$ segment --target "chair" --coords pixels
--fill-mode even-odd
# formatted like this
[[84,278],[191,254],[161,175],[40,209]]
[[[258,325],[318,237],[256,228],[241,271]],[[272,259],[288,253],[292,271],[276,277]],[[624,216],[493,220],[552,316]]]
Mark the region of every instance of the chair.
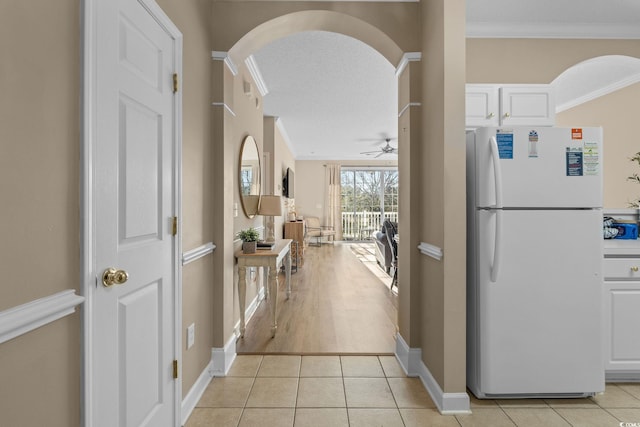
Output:
[[[312,246],[320,246],[322,243],[322,238],[324,237],[331,238],[332,244],[334,241],[336,232],[332,226],[324,226],[320,224],[319,218],[315,217],[305,217],[306,227],[306,235],[309,239],[316,238],[316,243]],[[310,242],[309,245],[313,245]]]
[[398,261],[398,251],[397,242],[395,238],[397,231],[397,223],[394,223],[387,219],[385,219],[383,223],[382,227],[386,236],[388,244],[391,249],[392,259],[392,265],[394,272],[390,288],[391,290],[395,284],[396,288],[398,285],[397,281]]
[[373,233],[372,236],[375,246],[375,250],[376,260],[379,266],[389,275],[391,270],[392,264],[392,251],[385,233],[383,227],[381,230]]

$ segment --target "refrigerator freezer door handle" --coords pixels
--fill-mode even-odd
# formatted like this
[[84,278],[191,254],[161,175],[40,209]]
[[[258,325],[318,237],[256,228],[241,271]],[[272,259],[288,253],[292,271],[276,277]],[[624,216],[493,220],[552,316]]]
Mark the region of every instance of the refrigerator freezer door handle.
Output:
[[490,139],[490,144],[493,163],[494,169],[494,175],[495,195],[496,203],[495,207],[499,209],[503,208],[502,193],[502,176],[499,153],[499,149],[497,143],[496,137],[492,136]]
[[496,215],[495,236],[494,249],[493,264],[491,268],[490,275],[490,279],[493,284],[497,281],[500,268],[501,255],[502,249],[502,219],[503,211],[498,209],[493,211]]

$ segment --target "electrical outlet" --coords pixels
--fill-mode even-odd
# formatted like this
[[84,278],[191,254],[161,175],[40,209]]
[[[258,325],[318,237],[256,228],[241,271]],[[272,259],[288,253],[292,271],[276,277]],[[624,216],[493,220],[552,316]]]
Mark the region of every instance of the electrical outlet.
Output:
[[187,349],[191,348],[194,344],[195,340],[195,325],[193,322],[187,329]]

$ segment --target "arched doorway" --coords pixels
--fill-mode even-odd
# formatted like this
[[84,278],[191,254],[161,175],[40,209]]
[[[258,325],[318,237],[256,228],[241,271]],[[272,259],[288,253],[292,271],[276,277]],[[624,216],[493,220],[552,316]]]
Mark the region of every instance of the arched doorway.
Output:
[[[411,103],[409,74],[412,62],[420,59],[420,55],[406,55],[399,45],[380,29],[364,20],[342,13],[327,11],[310,10],[302,12],[296,12],[274,18],[249,29],[224,53],[218,52],[218,59],[225,59],[226,67],[220,65],[220,70],[215,72],[214,93],[220,94],[221,102],[214,102],[221,107],[214,122],[221,124],[214,132],[216,141],[223,141],[224,153],[220,159],[220,171],[226,171],[231,173],[220,173],[225,188],[229,188],[228,180],[236,174],[226,165],[235,163],[235,145],[240,135],[245,129],[235,128],[229,119],[225,119],[225,111],[234,110],[235,99],[232,86],[224,83],[233,81],[233,64],[243,64],[247,57],[272,41],[301,31],[328,31],[350,36],[374,48],[395,67],[398,78],[399,115],[398,126],[398,145],[403,147],[398,162],[400,166],[410,158],[410,107],[419,106],[419,103]],[[403,329],[403,323],[408,324],[410,292],[409,286],[403,287],[402,273],[400,277],[401,300],[399,304],[399,329]],[[232,307],[237,306],[236,293],[227,287],[220,291],[223,301],[234,302],[220,307],[226,312],[223,316],[227,322],[225,329],[232,325],[234,313]],[[221,236],[225,247],[232,248],[234,237],[232,232],[227,231]],[[233,194],[221,191],[220,195],[225,199],[224,205],[233,206]],[[400,200],[409,188],[409,178],[400,187]],[[232,268],[228,259],[221,261],[221,268]],[[406,220],[409,214],[407,209]]]

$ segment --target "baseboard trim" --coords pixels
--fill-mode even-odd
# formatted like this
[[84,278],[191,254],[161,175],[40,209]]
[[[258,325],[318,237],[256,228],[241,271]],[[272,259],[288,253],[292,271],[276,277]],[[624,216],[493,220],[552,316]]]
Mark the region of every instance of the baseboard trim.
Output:
[[464,392],[460,393],[444,393],[440,386],[422,360],[421,354],[422,350],[418,348],[410,348],[400,334],[397,334],[396,341],[396,357],[407,375],[411,377],[419,377],[441,414],[446,415],[467,414],[471,413],[470,408],[470,400],[468,394]]
[[213,377],[224,377],[228,372],[236,357],[236,341],[237,337],[234,333],[223,348],[212,348],[212,367],[211,373]]
[[202,372],[183,400],[181,407],[181,417],[182,425],[185,425],[192,412],[201,398],[213,377],[213,367],[214,363],[212,359]]

